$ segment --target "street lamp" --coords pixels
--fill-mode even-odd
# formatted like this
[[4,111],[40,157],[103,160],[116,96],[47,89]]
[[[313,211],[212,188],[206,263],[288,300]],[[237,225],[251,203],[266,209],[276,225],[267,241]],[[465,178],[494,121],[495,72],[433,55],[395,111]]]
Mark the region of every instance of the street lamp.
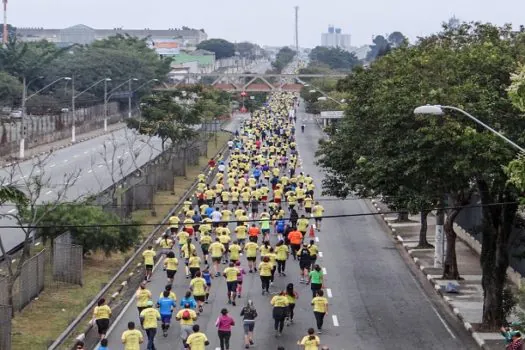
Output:
[[[414,109],[414,114],[423,114],[441,116],[445,114],[444,109],[452,110],[459,112],[499,137],[521,152],[525,152],[525,149],[523,148],[494,129],[473,116],[467,112],[459,108],[451,106],[431,105],[423,105],[425,106],[420,106]],[[434,267],[441,267],[443,262],[446,242],[446,237],[444,234],[444,211],[441,209],[436,212],[435,240],[436,240],[434,256]]]
[[21,134],[19,152],[19,158],[22,159],[25,157],[25,138],[26,134],[25,127],[24,122],[25,124],[25,118],[26,102],[33,97],[55,84],[62,80],[71,80],[71,77],[61,77],[53,81],[39,90],[38,90],[29,96],[27,96],[27,92],[29,87],[31,83],[39,79],[43,79],[45,77],[41,76],[37,77],[26,83],[26,78],[24,75],[23,80],[23,86],[21,106]]
[[128,118],[131,118],[131,104],[132,90],[132,81],[136,81],[140,80],[136,78],[132,78],[128,80]]
[[103,82],[107,83],[108,79],[111,80],[110,78],[105,78],[98,81],[94,83],[84,90],[79,93],[75,95],[74,75],[72,79],[71,78],[72,84],[72,115],[73,119],[72,124],[72,138],[71,136],[72,143],[76,143],[76,121],[75,106],[75,102],[76,98],[77,98],[86,92],[99,84]]
[[414,109],[414,114],[423,114],[436,115],[440,116],[445,114],[444,109],[447,109],[457,111],[461,113],[491,132],[496,135],[521,152],[525,152],[525,149],[506,137],[502,134],[486,124],[481,121],[467,112],[459,108],[451,106],[431,105],[423,105],[425,106],[420,106]]
[[107,101],[108,103],[107,94],[108,94],[107,89],[107,83],[113,80],[111,78],[107,78],[105,79],[104,80],[104,132],[107,132]]

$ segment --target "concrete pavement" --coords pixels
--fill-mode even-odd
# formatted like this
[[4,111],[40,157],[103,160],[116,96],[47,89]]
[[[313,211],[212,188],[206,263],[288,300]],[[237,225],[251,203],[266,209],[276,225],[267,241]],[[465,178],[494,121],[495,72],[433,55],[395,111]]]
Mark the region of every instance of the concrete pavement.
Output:
[[[0,184],[14,183],[23,188],[27,186],[27,182],[30,174],[38,175],[43,173],[43,179],[49,179],[50,186],[44,188],[37,202],[53,201],[57,199],[58,194],[64,187],[64,176],[68,174],[77,174],[74,184],[69,187],[65,200],[74,200],[87,195],[97,193],[111,185],[153,158],[161,152],[161,141],[157,138],[150,138],[135,134],[131,129],[123,128],[101,136],[57,150],[48,155],[44,155],[45,161],[42,167],[38,167],[38,158],[32,159],[0,169]],[[3,228],[0,233],[7,251],[19,244],[23,239],[23,232],[16,228]],[[0,218],[0,227],[16,225],[13,219],[4,216]],[[6,204],[1,207],[1,214],[13,213],[15,209]]]
[[[393,241],[385,232],[385,227],[372,215],[326,219],[316,239],[321,251],[319,262],[326,274],[326,293],[330,302],[330,311],[325,320],[325,330],[320,337],[323,344],[329,345],[331,349],[476,349],[476,345],[458,321],[433,298],[425,294],[397,250]],[[210,302],[197,322],[210,340],[210,350],[219,347],[214,323],[222,307],[228,307],[237,324],[232,332],[231,349],[240,349],[242,345],[242,324],[239,315],[241,304],[249,298],[253,300],[259,313],[255,333],[256,349],[275,349],[279,344],[288,349],[295,349],[297,340],[305,335],[307,329],[316,323],[310,306],[311,294],[309,287],[299,283],[298,266],[292,259],[287,262],[287,277],[277,277],[272,292],[283,290],[288,282],[293,282],[300,297],[296,307],[296,323],[286,328],[282,337],[275,338],[269,297],[260,295],[260,283],[257,275],[248,274],[243,281],[243,297],[235,308],[226,304],[226,285],[223,278],[214,279]],[[315,196],[320,197],[323,174],[314,164],[314,155],[321,132],[314,122],[307,122],[305,134],[298,134],[297,141],[304,172],[314,177],[317,188]],[[327,215],[348,215],[371,212],[369,206],[363,200],[351,200],[343,201],[332,198],[325,198],[322,202]],[[110,348],[120,348],[120,335],[130,320],[137,322],[138,318],[135,301],[131,301],[127,310],[115,322],[109,335]],[[167,338],[157,336],[157,349],[162,350],[180,347],[178,323],[174,320]],[[156,299],[166,283],[165,274],[158,268],[149,287]],[[189,283],[180,271],[175,279],[174,288],[180,301]],[[300,112],[298,122],[304,116]],[[246,267],[246,260],[242,259],[243,266]]]
[[[448,306],[481,348],[488,349],[502,349],[505,344],[503,338],[499,332],[477,332],[477,326],[482,322],[483,298],[483,289],[481,285],[482,273],[479,260],[481,245],[460,227],[456,225],[455,229],[458,236],[456,243],[456,253],[460,275],[463,279],[459,281],[442,280],[442,267],[434,267],[434,249],[417,249],[420,228],[419,217],[410,217],[411,222],[395,222],[396,214],[383,214],[382,216],[397,241],[401,243],[418,267],[425,275],[429,282],[440,296],[444,299]],[[429,215],[427,220],[428,224],[427,239],[430,244],[435,245],[435,216]],[[450,282],[459,284],[459,293],[446,293],[446,286]],[[380,201],[374,201],[374,205],[379,212],[388,212],[388,207]],[[521,276],[512,270],[508,276],[519,284]],[[511,315],[510,321],[518,320],[517,315]]]

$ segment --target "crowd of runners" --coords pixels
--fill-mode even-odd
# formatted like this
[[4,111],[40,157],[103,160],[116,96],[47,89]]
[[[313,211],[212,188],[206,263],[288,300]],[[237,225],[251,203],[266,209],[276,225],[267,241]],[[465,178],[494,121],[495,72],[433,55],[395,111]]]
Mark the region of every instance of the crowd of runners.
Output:
[[[199,175],[195,198],[185,200],[182,212],[169,218],[169,229],[159,241],[157,247],[151,246],[143,253],[145,277],[136,293],[137,319],[129,321],[128,328],[121,337],[125,349],[138,350],[142,342],[147,342],[147,349],[155,349],[154,342],[159,324],[164,336],[168,336],[173,317],[179,323],[182,348],[197,350],[205,349],[209,343],[207,335],[202,332],[198,324],[199,316],[205,312],[210,296],[223,292],[214,287],[214,279],[225,278],[229,310],[223,308],[216,322],[221,350],[230,349],[231,328],[236,324],[231,314],[243,296],[243,281],[247,275],[258,275],[261,285],[261,295],[268,295],[268,303],[257,308],[272,308],[275,336],[282,336],[285,324],[293,324],[295,303],[309,304],[313,313],[312,323],[316,327],[308,329],[305,336],[296,343],[306,350],[324,349],[318,334],[322,334],[324,318],[328,312],[328,301],[323,294],[324,278],[322,269],[317,263],[319,250],[313,238],[315,229],[320,232],[324,208],[316,199],[317,191],[312,177],[302,171],[295,139],[297,98],[289,93],[277,93],[272,95],[265,107],[255,112],[242,125],[228,145],[228,156],[210,160],[212,179],[203,173]],[[247,299],[236,313],[243,317],[244,347],[249,348],[255,344],[253,334],[258,310],[252,301]],[[158,256],[166,274],[166,288],[160,295],[152,295],[147,286]],[[101,339],[105,338],[112,310],[101,300],[93,313]],[[183,274],[187,280],[187,288],[183,298],[178,299],[172,288],[175,274]],[[310,285],[311,297],[298,296],[293,283]],[[276,278],[285,280],[285,290],[276,290],[273,286]],[[296,261],[297,266],[290,266],[290,261]]]

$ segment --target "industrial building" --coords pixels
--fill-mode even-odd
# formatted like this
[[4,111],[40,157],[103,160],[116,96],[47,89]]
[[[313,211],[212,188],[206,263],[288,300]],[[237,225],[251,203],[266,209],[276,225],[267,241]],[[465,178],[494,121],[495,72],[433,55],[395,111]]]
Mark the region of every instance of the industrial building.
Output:
[[321,38],[321,46],[326,47],[334,47],[332,48],[338,47],[345,50],[351,50],[351,34],[343,34],[341,28],[335,28],[334,26],[330,25],[327,33],[322,33]]

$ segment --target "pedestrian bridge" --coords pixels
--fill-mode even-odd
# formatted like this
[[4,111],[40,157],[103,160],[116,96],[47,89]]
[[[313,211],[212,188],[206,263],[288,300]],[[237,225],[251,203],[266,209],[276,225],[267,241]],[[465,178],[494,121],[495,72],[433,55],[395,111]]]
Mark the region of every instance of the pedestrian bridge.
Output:
[[183,86],[198,84],[206,84],[228,92],[268,92],[279,91],[300,92],[304,84],[301,83],[303,78],[343,78],[347,75],[341,74],[264,74],[242,73],[184,73],[177,77],[178,82],[171,84],[164,84],[164,87],[156,89],[157,91],[179,89]]

